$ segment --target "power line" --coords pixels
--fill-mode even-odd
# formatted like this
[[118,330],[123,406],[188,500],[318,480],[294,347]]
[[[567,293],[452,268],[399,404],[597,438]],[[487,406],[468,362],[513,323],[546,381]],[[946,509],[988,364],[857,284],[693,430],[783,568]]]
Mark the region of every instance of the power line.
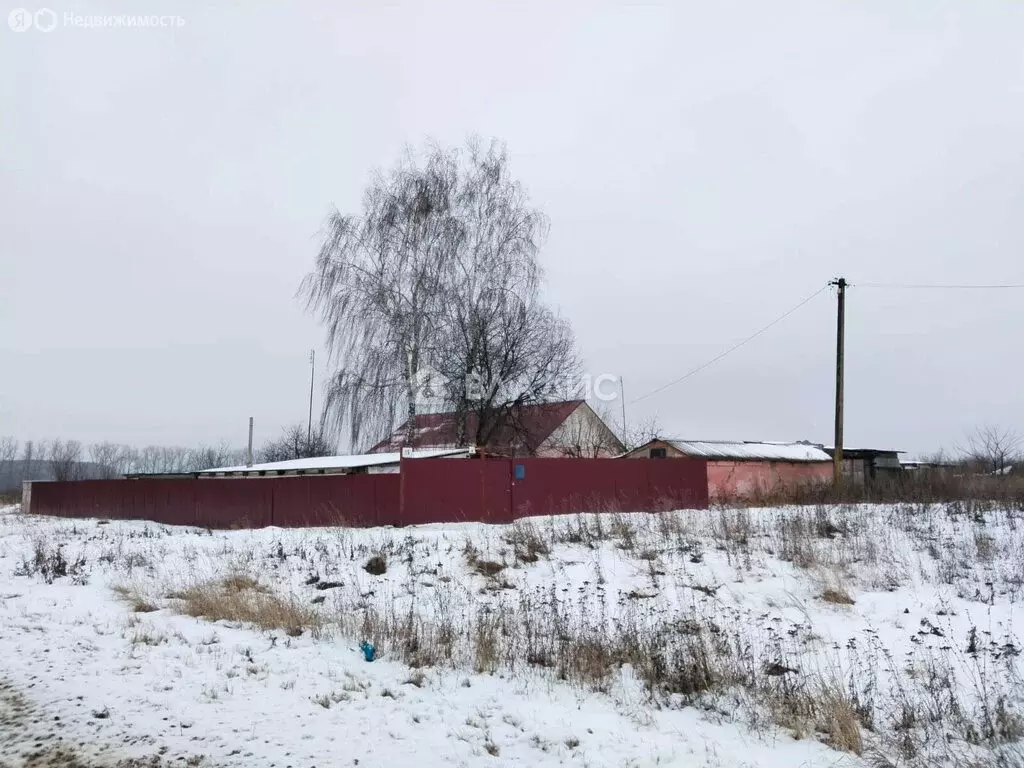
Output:
[[631,401],[631,405],[647,399],[667,389],[676,385],[707,368],[755,339],[796,312],[830,287],[832,283],[827,283],[815,292],[756,332],[709,360],[678,378],[649,392],[642,396]]
[[875,283],[853,283],[852,287],[865,288],[894,289],[927,289],[950,290],[979,290],[1002,289],[1020,289],[1024,288],[1024,284],[962,284],[958,285],[952,284],[897,284]]

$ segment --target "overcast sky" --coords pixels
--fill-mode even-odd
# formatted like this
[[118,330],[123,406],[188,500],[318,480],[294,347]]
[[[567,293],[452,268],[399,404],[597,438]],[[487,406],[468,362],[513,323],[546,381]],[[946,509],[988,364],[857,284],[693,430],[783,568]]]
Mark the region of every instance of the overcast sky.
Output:
[[[974,425],[993,421],[1024,432],[1024,291],[927,291],[857,288],[856,283],[1024,283],[1024,4],[1017,2],[703,2],[632,5],[553,3],[279,3],[273,11],[251,3],[51,3],[56,29],[14,31],[5,23],[14,5],[4,0],[0,25],[0,435],[152,444],[245,443],[248,416],[256,417],[257,441],[306,416],[310,350],[324,335],[293,295],[314,257],[317,232],[331,205],[354,212],[371,169],[392,163],[406,142],[461,143],[469,133],[506,140],[514,171],[553,224],[543,255],[549,297],[572,322],[589,372],[624,376],[629,422],[656,416],[667,434],[691,438],[832,440],[835,300],[828,291],[748,345],[681,384],[636,404],[628,402],[692,369],[757,330],[840,274],[849,279],[846,444],[924,451],[955,444]],[[137,29],[72,27],[64,16],[97,14],[175,14],[182,27]]]

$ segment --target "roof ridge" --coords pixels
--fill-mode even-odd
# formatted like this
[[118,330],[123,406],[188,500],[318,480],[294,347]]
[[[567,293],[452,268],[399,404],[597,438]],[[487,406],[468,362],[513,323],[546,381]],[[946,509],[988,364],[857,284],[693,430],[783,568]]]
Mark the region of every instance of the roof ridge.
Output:
[[788,441],[754,440],[704,439],[692,438],[666,437],[664,438],[657,438],[665,441],[674,442],[703,443],[721,445],[800,445],[816,447],[824,447],[824,444],[804,440]]

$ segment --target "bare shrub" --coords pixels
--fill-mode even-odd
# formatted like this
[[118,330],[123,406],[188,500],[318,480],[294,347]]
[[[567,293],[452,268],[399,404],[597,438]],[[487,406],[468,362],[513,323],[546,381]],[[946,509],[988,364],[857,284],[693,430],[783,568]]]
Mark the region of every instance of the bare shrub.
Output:
[[519,521],[512,525],[505,534],[504,540],[511,545],[516,562],[523,563],[536,563],[542,556],[550,555],[550,547],[543,537],[535,524],[527,521]]
[[988,563],[992,561],[997,553],[997,546],[994,537],[982,531],[975,531],[974,536],[975,549],[978,560],[983,563]]
[[471,570],[485,577],[492,578],[505,569],[504,563],[488,559],[482,558],[478,549],[467,539],[463,552],[466,561]]
[[791,562],[800,568],[807,569],[819,564],[819,560],[813,533],[813,527],[805,514],[801,511],[784,515],[780,522],[779,533],[781,537],[781,545],[779,553],[780,559]]
[[590,636],[588,637],[563,637],[558,644],[558,655],[557,674],[560,679],[583,685],[596,691],[607,692],[612,673],[622,662],[618,648],[605,637]]
[[713,520],[713,535],[718,541],[741,548],[746,548],[749,544],[752,532],[752,524],[749,510],[742,508],[733,509],[721,508]]
[[486,577],[493,577],[505,569],[505,564],[496,561],[484,559],[475,559],[471,565],[475,572]]
[[426,675],[421,671],[417,670],[410,675],[410,677],[405,680],[404,684],[408,684],[418,688],[422,688],[426,681]]
[[386,558],[382,555],[378,554],[369,559],[364,566],[364,570],[371,575],[383,575],[387,570],[387,563]]
[[619,549],[631,552],[636,549],[636,540],[637,532],[635,526],[629,520],[618,514],[612,517],[611,532],[611,537],[618,541],[616,545]]
[[554,537],[555,543],[581,544],[593,549],[597,543],[610,539],[610,532],[604,525],[602,516],[598,514],[588,515],[577,513],[570,518],[570,522],[556,531]]
[[39,576],[48,584],[52,584],[56,579],[70,576],[77,583],[84,583],[86,559],[81,555],[69,561],[63,551],[63,545],[51,543],[46,537],[37,536],[32,539],[32,558],[23,558],[21,565],[15,571],[15,575],[24,576]]

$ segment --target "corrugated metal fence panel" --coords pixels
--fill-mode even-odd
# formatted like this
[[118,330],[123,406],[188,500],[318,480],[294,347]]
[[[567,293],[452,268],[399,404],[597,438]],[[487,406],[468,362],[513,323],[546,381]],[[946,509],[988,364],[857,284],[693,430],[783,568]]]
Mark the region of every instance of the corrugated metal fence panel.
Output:
[[400,475],[392,473],[386,474],[370,474],[359,477],[373,490],[373,506],[374,516],[366,518],[367,522],[358,522],[357,525],[400,525],[402,520],[400,482]]
[[668,509],[706,509],[709,503],[708,484],[708,463],[706,459],[688,458],[649,460],[647,469],[649,509],[653,511]]
[[402,523],[408,525],[444,522],[479,522],[500,523],[512,521],[511,509],[510,462],[502,459],[472,460],[440,459],[403,459],[399,476],[402,482],[401,515]]
[[[274,480],[255,479],[246,484],[245,478],[220,480],[191,480],[186,482],[195,488],[195,514],[191,522],[178,524],[191,524],[211,528],[252,528],[265,527],[273,524]],[[182,493],[180,511],[175,510],[183,521],[187,517],[186,498]]]
[[106,515],[106,510],[113,506],[117,508],[119,518],[121,505],[116,503],[116,499],[124,494],[124,489],[121,485],[121,481],[109,481],[97,480],[72,483],[40,482],[33,483],[32,494],[32,512],[38,514],[71,517],[89,517]]
[[340,526],[367,527],[397,522],[400,516],[398,508],[399,476],[395,474],[359,474],[317,477],[281,478],[276,480],[273,525],[285,527],[321,526]]
[[283,527],[300,527],[318,525],[320,517],[311,508],[312,478],[303,475],[289,478],[275,478],[259,480],[270,484],[272,491],[272,525]]
[[588,459],[517,459],[513,462],[513,513],[516,518],[537,515],[608,511],[619,509],[615,492],[615,475],[619,473],[610,465],[627,463],[596,459],[605,471],[591,472]]
[[647,460],[611,461],[604,459],[533,458],[512,460],[512,500],[514,517],[535,515],[611,511],[655,511],[677,508],[706,508],[708,503],[707,486],[707,462],[702,459]]

